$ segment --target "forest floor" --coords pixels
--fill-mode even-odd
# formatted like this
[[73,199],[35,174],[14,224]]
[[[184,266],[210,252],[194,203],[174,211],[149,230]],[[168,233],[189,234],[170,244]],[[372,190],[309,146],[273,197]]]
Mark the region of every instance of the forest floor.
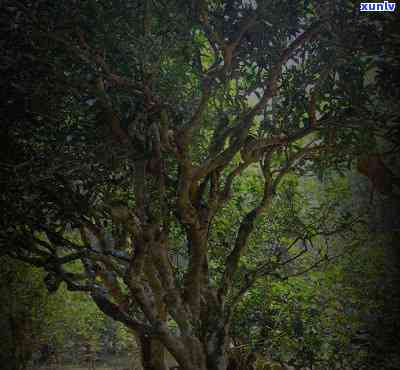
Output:
[[[126,355],[110,356],[100,358],[95,362],[94,367],[90,367],[88,363],[83,362],[61,362],[57,364],[48,365],[44,365],[40,367],[29,369],[32,370],[142,370],[140,363],[140,359],[130,356]],[[176,365],[176,363],[169,354],[167,356],[167,366],[171,367]]]
[[95,362],[94,366],[90,366],[88,363],[82,362],[62,362],[55,364],[49,364],[34,368],[30,370],[141,370],[140,362],[135,360],[130,357],[126,356],[113,356],[110,357],[99,359]]

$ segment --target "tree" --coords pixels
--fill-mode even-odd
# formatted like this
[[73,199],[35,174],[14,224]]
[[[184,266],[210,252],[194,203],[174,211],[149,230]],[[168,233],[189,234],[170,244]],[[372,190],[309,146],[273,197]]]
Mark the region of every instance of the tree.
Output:
[[[1,61],[8,87],[3,93],[5,125],[1,140],[6,143],[1,168],[7,175],[1,183],[3,216],[0,238],[2,252],[45,269],[47,289],[54,292],[64,282],[70,290],[87,292],[103,312],[127,326],[141,338],[146,369],[164,369],[163,352],[165,346],[184,370],[225,370],[231,319],[236,306],[258,278],[278,272],[282,264],[261,257],[272,249],[271,243],[259,244],[256,257],[252,253],[263,232],[275,233],[263,217],[279,205],[290,186],[289,175],[297,178],[311,172],[323,174],[349,164],[370,142],[365,138],[376,129],[374,124],[362,125],[364,117],[376,117],[376,110],[369,102],[372,86],[364,83],[366,74],[375,64],[367,48],[366,34],[381,26],[367,23],[350,2],[292,1],[190,1],[84,1],[37,2],[5,1],[7,39]],[[307,219],[297,218],[281,247],[296,257],[302,247],[296,242],[318,237],[318,230],[308,233]],[[249,176],[254,180],[250,187],[242,187],[240,179]],[[328,226],[333,233],[344,229],[337,224]]]
[[[0,291],[2,299],[2,304],[0,310],[0,327],[2,331],[1,354],[1,361],[8,364],[9,368],[17,370],[26,369],[32,363],[41,365],[52,360],[51,355],[72,354],[79,355],[83,346],[90,343],[99,348],[103,341],[105,325],[116,330],[114,341],[119,344],[123,340],[128,343],[127,335],[117,328],[116,322],[101,313],[91,299],[83,293],[70,293],[63,286],[54,294],[49,294],[44,283],[44,273],[38,269],[19,261],[12,260],[4,255],[0,260]],[[76,347],[71,349],[71,340]]]
[[[2,363],[7,363],[10,369],[15,370],[25,369],[31,359],[33,353],[40,344],[38,338],[43,331],[43,308],[45,305],[45,297],[46,291],[39,288],[41,282],[33,272],[31,266],[13,261],[9,258],[1,257],[0,282],[0,292],[2,299],[2,304],[0,310],[0,326],[2,333],[1,351],[0,351]],[[30,274],[31,279],[27,279]]]

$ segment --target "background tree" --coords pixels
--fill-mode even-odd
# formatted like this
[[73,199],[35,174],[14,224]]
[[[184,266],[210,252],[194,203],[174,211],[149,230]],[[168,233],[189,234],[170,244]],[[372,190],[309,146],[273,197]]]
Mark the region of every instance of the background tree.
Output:
[[1,258],[0,283],[0,293],[2,298],[2,302],[0,310],[0,326],[2,334],[2,338],[0,350],[1,359],[2,363],[8,363],[11,370],[20,370],[25,369],[32,357],[33,352],[40,346],[40,342],[38,338],[43,331],[43,311],[46,291],[39,289],[40,283],[39,277],[31,274],[31,279],[25,279],[29,274],[31,267],[20,263],[16,263],[8,258]]
[[56,360],[60,363],[77,363],[83,361],[84,347],[90,344],[93,350],[104,357],[105,361],[109,360],[110,355],[123,354],[134,349],[133,337],[131,333],[99,311],[93,301],[84,293],[68,292],[66,288],[62,286],[54,295],[48,292],[44,283],[45,274],[40,270],[19,261],[15,261],[5,256],[1,258],[0,283],[1,302],[0,313],[0,326],[2,334],[2,339],[0,347],[0,360],[12,370],[19,370],[48,364]]
[[[366,84],[366,75],[377,63],[371,56],[366,35],[380,30],[381,22],[368,24],[352,2],[261,1],[257,2],[184,1],[86,1],[78,2],[4,1],[5,36],[1,66],[5,75],[2,140],[6,143],[1,167],[6,175],[1,183],[3,216],[0,238],[2,252],[45,269],[47,289],[55,292],[63,282],[70,290],[87,292],[101,310],[137,333],[142,341],[145,368],[164,369],[163,348],[167,348],[183,369],[225,369],[231,321],[237,305],[259,278],[279,273],[288,262],[303,257],[306,245],[322,234],[342,232],[347,237],[356,220],[333,218],[331,223],[315,212],[300,212],[298,204],[281,216],[290,219],[291,230],[281,230],[264,217],[285,210],[279,205],[293,197],[293,181],[312,172],[322,177],[328,169],[339,170],[373,144],[367,137],[375,131],[375,116],[383,123],[389,118],[370,102],[377,90]],[[171,256],[181,256],[181,265],[171,262]],[[249,179],[246,187],[238,179]],[[276,238],[281,244],[271,243]]]

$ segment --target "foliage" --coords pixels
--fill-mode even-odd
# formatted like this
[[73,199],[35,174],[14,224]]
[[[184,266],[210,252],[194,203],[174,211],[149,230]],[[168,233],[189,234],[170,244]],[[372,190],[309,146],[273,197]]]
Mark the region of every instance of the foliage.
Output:
[[[378,40],[386,36],[376,31],[391,18],[390,14],[381,22],[366,24],[351,2],[291,1],[224,2],[218,1],[66,1],[48,2],[8,0],[4,3],[7,39],[1,61],[6,77],[3,141],[8,143],[4,151],[1,204],[4,211],[0,233],[1,252],[45,269],[48,291],[58,291],[63,281],[69,290],[87,292],[103,312],[141,335],[143,341],[156,340],[168,349],[184,369],[222,369],[226,362],[225,347],[229,339],[229,329],[236,306],[260,279],[299,274],[331,256],[323,242],[329,234],[339,234],[350,241],[357,219],[338,208],[339,191],[331,204],[322,202],[314,207],[310,198],[295,191],[300,180],[311,173],[322,179],[348,168],[358,155],[376,144],[366,138],[375,133],[377,117],[383,129],[390,118],[371,102],[379,92],[377,78],[368,87],[365,81],[372,68],[381,68],[371,56],[367,35],[374,31]],[[180,256],[181,265],[171,263],[171,256]],[[85,300],[76,298],[70,306],[85,304]],[[307,251],[315,244],[318,258]],[[88,325],[98,325],[98,319]]]
[[[85,293],[71,293],[63,286],[54,294],[49,294],[43,282],[44,278],[43,272],[26,264],[3,257],[1,261],[0,284],[2,303],[0,310],[0,322],[2,330],[1,355],[10,357],[1,357],[2,361],[9,362],[11,366],[25,366],[32,361],[40,363],[50,360],[44,352],[45,348],[52,353],[53,351],[71,360],[80,360],[79,356],[83,354],[82,348],[89,343],[95,351],[109,351],[113,350],[118,353],[128,350],[128,346],[132,346],[132,334],[126,331],[102,313]],[[113,337],[110,332],[114,332]]]
[[[344,212],[362,215],[362,223],[358,224],[350,238],[353,243],[343,243],[344,239],[336,233],[331,234],[328,241],[330,245],[329,254],[334,263],[325,261],[307,274],[283,280],[270,276],[256,284],[248,292],[236,311],[232,333],[237,350],[242,352],[263,354],[264,361],[290,364],[296,367],[312,367],[326,369],[349,368],[353,369],[388,368],[396,367],[398,363],[397,351],[392,349],[399,343],[395,331],[394,307],[398,301],[398,291],[395,286],[398,266],[396,260],[396,248],[393,244],[397,234],[376,224],[386,219],[374,220],[369,217],[374,214],[368,211],[369,207],[377,207],[382,200],[378,200],[372,204],[369,199],[368,192],[360,178],[352,174],[347,178],[334,177],[322,184],[312,178],[301,184],[301,189],[306,195],[313,194],[310,198],[315,207],[322,202],[335,202],[341,197],[333,215]],[[327,225],[331,223],[332,214],[323,224]],[[297,260],[296,263],[303,267],[306,262]]]

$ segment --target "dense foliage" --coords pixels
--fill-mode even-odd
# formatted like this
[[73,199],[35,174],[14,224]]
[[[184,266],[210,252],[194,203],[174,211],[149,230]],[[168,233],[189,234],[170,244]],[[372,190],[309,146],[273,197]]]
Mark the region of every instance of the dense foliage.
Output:
[[3,256],[0,260],[0,292],[1,296],[0,319],[0,325],[2,336],[0,347],[0,360],[11,368],[25,368],[29,365],[51,365],[54,361],[71,363],[84,362],[89,347],[94,351],[106,357],[133,350],[134,346],[132,334],[99,311],[93,301],[86,295],[82,293],[71,293],[63,286],[54,294],[49,294],[45,286],[43,272],[24,263],[12,260]]
[[[55,293],[64,282],[69,290],[86,292],[103,312],[136,333],[142,344],[144,368],[164,369],[163,348],[167,348],[184,370],[225,370],[234,311],[259,283],[268,290],[281,289],[271,281],[297,276],[334,258],[336,252],[334,235],[345,246],[359,244],[365,236],[359,232],[360,217],[340,207],[340,200],[346,196],[345,185],[321,201],[303,191],[308,175],[324,179],[336,172],[344,173],[359,156],[359,166],[380,193],[391,194],[397,180],[375,153],[380,144],[374,138],[393,129],[395,111],[384,97],[388,82],[381,70],[398,70],[384,42],[394,15],[390,13],[371,23],[351,1],[113,1],[8,1],[2,2],[5,38],[0,62],[6,82],[2,91],[2,155],[1,206],[4,211],[0,232],[1,253],[45,269],[47,290]],[[283,286],[296,301],[296,287]],[[289,300],[285,309],[289,316],[296,317]],[[315,348],[319,345],[312,336],[305,336]],[[298,359],[310,362],[308,353]],[[373,168],[370,158],[379,164]]]

